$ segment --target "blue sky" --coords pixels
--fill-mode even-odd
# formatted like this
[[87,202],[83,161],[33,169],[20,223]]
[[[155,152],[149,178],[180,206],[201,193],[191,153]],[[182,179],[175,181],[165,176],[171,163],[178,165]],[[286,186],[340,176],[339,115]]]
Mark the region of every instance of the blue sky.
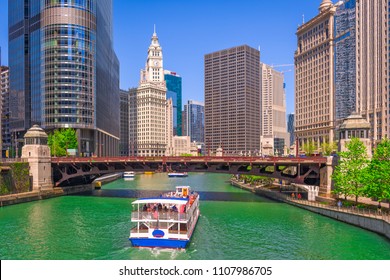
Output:
[[[189,99],[204,101],[204,55],[219,50],[245,44],[255,48],[261,47],[261,61],[272,65],[293,64],[296,45],[296,38],[295,33],[299,24],[303,21],[304,14],[306,21],[317,15],[321,0],[281,0],[277,1],[249,0],[138,0],[113,0],[114,4],[113,16],[114,20],[114,47],[120,62],[120,85],[122,89],[138,86],[140,69],[144,67],[147,55],[147,51],[155,23],[160,43],[163,49],[164,63],[164,68],[178,73],[183,79],[183,103]],[[8,61],[7,24],[8,0],[0,0],[0,45],[2,49],[2,63],[6,65]],[[287,108],[287,113],[294,112],[294,77],[293,66],[276,68],[280,71],[285,71]]]

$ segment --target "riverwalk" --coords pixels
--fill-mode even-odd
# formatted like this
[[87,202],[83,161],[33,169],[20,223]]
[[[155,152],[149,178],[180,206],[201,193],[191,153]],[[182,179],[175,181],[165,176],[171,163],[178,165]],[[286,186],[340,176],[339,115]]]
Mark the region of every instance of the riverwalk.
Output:
[[0,196],[0,207],[12,205],[22,203],[29,202],[46,199],[57,197],[65,195],[69,195],[83,192],[92,190],[92,185],[82,185],[78,186],[63,188],[56,188],[44,190],[37,190],[28,192],[12,194]]
[[231,183],[232,185],[271,199],[287,203],[322,215],[344,222],[369,230],[385,236],[390,240],[390,216],[389,209],[385,207],[381,207],[383,209],[380,213],[377,209],[350,207],[339,207],[336,205],[332,205],[316,201],[310,201],[302,199],[298,199],[287,194],[270,190],[266,188],[257,186],[252,186],[239,181],[235,179],[231,179]]

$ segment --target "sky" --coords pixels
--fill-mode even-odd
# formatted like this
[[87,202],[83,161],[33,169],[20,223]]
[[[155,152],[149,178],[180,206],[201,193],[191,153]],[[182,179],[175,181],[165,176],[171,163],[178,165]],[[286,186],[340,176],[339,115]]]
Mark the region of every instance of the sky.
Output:
[[[164,69],[174,71],[182,77],[183,105],[189,100],[204,101],[204,55],[210,53],[224,49],[246,44],[251,47],[261,50],[261,62],[274,66],[277,71],[285,71],[287,113],[294,112],[294,66],[276,66],[294,64],[294,54],[297,43],[296,34],[297,28],[304,20],[308,21],[318,14],[318,8],[322,0],[221,0],[113,0],[113,20],[114,48],[120,62],[120,88],[125,89],[138,86],[140,75],[140,70],[145,67],[147,52],[153,32],[154,24],[163,50]],[[2,65],[8,65],[8,0],[0,0],[0,46],[2,50]]]

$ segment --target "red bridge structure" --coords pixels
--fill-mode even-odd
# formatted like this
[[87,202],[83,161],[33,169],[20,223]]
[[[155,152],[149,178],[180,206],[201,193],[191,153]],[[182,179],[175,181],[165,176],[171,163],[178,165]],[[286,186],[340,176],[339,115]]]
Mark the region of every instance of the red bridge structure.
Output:
[[307,185],[318,186],[322,192],[329,193],[331,185],[330,175],[333,171],[333,167],[335,164],[335,159],[331,157],[276,157],[214,157],[206,156],[204,157],[93,157],[89,158],[79,157],[52,158],[53,179],[55,186],[63,187],[84,184],[90,184],[95,179],[106,174],[128,171],[143,172],[151,171],[160,172],[168,172],[172,171],[181,172],[206,172],[236,174],[243,174],[263,176],[271,178],[290,181],[291,183]]

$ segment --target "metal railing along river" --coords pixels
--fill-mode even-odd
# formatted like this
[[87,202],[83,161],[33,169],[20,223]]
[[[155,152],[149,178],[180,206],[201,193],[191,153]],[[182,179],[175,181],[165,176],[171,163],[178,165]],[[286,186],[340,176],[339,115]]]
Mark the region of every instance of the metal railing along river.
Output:
[[310,201],[302,199],[298,199],[297,197],[292,197],[288,195],[263,188],[260,189],[267,192],[271,195],[270,196],[280,200],[289,202],[293,204],[299,204],[305,206],[320,208],[345,213],[356,215],[373,218],[382,220],[390,224],[390,212],[382,210],[380,211],[375,209],[365,208],[361,208],[353,206],[340,206],[342,207],[331,205],[325,204],[315,201]]

